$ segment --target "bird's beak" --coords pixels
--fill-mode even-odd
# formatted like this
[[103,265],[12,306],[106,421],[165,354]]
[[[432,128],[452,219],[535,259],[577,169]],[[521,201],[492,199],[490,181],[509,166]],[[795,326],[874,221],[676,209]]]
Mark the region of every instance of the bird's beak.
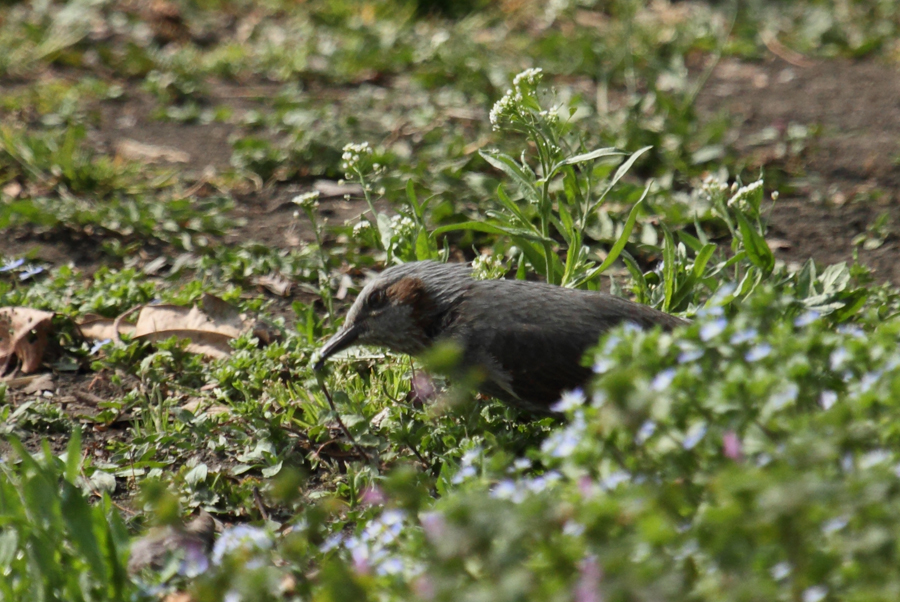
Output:
[[361,326],[353,325],[348,326],[346,325],[330,339],[325,344],[318,352],[318,358],[312,368],[316,371],[321,370],[326,360],[333,355],[353,345],[360,335],[362,330]]

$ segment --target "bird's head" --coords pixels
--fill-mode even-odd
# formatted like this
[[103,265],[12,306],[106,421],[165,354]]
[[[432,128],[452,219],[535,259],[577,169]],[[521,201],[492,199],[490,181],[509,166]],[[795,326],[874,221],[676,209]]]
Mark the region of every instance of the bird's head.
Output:
[[387,269],[365,286],[348,312],[343,327],[321,348],[314,368],[319,371],[327,358],[354,345],[383,346],[400,353],[416,354],[424,350],[438,334],[445,316],[453,307],[471,281],[468,268],[460,264],[441,264],[429,261],[407,263]]

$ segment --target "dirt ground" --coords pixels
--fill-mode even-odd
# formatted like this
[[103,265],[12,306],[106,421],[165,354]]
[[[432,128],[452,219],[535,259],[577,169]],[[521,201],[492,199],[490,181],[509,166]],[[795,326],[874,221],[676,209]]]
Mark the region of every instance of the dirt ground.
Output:
[[[855,239],[883,213],[888,213],[888,235],[879,247],[859,252],[861,260],[875,270],[876,279],[900,285],[900,236],[893,232],[900,219],[900,72],[873,59],[855,62],[844,60],[788,62],[775,57],[766,61],[749,63],[726,58],[714,70],[696,102],[702,120],[726,112],[734,126],[729,138],[748,172],[762,167],[769,175],[775,170],[784,177],[774,178],[782,195],[770,209],[770,233],[778,255],[787,261],[801,262],[811,257],[825,264],[851,260]],[[121,101],[106,101],[100,108],[100,125],[90,134],[99,151],[114,152],[122,140],[167,147],[184,153],[176,168],[183,169],[189,183],[228,166],[231,153],[229,139],[236,128],[223,123],[191,124],[158,121],[151,116],[153,102],[136,87]],[[311,233],[290,216],[295,209],[289,199],[315,183],[311,181],[277,186],[260,186],[237,196],[235,214],[244,225],[228,234],[223,242],[254,241],[277,247],[295,247],[310,239]],[[20,229],[9,232],[0,243],[0,252],[9,256],[28,255],[56,265],[71,261],[90,272],[103,260],[99,250],[89,239]],[[263,107],[262,99],[271,91],[264,86],[217,85],[212,91],[212,104],[228,104],[238,113]],[[345,201],[342,194],[323,194],[322,214],[339,223],[361,212],[360,200]],[[799,155],[784,157],[779,147],[796,125],[807,126],[809,134],[798,142],[803,148]],[[333,183],[320,183],[326,190],[334,188]]]
[[896,231],[900,216],[900,71],[873,60],[854,62],[846,60],[807,62],[797,66],[776,58],[759,64],[726,60],[718,65],[698,99],[698,108],[702,116],[725,110],[731,114],[737,149],[750,167],[768,166],[779,163],[774,144],[749,145],[765,127],[784,134],[794,123],[818,130],[805,140],[806,147],[797,159],[788,159],[782,167],[787,173],[786,192],[770,207],[769,237],[780,240],[776,254],[787,261],[801,262],[811,257],[824,264],[852,261],[853,241],[883,213],[888,213],[890,233],[879,248],[860,251],[860,261],[873,269],[876,279],[900,285],[900,239]]

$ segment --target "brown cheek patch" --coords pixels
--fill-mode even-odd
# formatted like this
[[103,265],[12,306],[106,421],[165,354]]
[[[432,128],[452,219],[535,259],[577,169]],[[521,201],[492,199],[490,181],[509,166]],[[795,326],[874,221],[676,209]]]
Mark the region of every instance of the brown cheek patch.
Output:
[[386,294],[393,304],[410,306],[412,313],[412,317],[424,333],[429,333],[434,329],[432,323],[435,319],[436,309],[433,301],[426,291],[422,279],[407,277],[396,282],[386,289]]

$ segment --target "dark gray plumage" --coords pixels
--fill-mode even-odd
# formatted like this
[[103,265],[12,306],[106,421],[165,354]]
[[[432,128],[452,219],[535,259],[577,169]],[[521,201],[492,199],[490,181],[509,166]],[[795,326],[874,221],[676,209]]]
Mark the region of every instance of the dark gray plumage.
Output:
[[450,340],[462,349],[462,368],[479,368],[484,377],[480,390],[529,411],[546,413],[562,392],[584,385],[592,371],[579,363],[586,350],[597,343],[601,334],[623,322],[631,322],[642,328],[658,326],[668,330],[688,322],[658,310],[601,292],[571,289],[542,283],[513,280],[474,280],[468,266],[424,261],[405,264],[387,269],[365,287],[349,311],[343,328],[328,341],[320,351],[317,370],[329,356],[353,345],[383,346],[397,352],[416,355],[440,340]]

